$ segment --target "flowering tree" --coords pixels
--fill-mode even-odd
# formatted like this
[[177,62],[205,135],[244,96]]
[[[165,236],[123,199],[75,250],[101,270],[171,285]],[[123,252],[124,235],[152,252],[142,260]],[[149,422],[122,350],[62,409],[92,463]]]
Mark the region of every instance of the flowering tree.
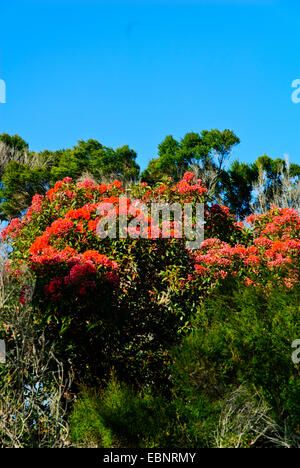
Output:
[[[165,373],[167,360],[167,349],[190,327],[189,318],[204,295],[223,282],[240,281],[250,286],[261,285],[267,288],[278,281],[281,287],[294,288],[299,272],[299,214],[294,210],[283,210],[274,207],[268,214],[248,218],[249,227],[237,221],[226,206],[211,204],[201,180],[188,171],[176,185],[170,178],[151,188],[145,183],[133,185],[125,190],[120,181],[99,185],[89,180],[77,183],[68,177],[58,182],[44,195],[34,195],[30,208],[22,219],[14,219],[2,233],[2,238],[11,244],[12,250],[7,266],[8,274],[21,278],[24,263],[35,276],[36,286],[33,298],[35,319],[47,330],[48,337],[55,343],[58,356],[66,362],[73,361],[79,378],[87,379],[89,375],[103,377],[113,365],[126,378],[155,382],[162,377],[158,369]],[[147,206],[153,202],[163,202],[195,205],[204,203],[206,239],[198,252],[187,250],[185,234],[178,236],[178,226],[174,219],[166,229],[162,220],[158,222],[150,215],[138,209],[132,200]],[[115,236],[99,236],[97,229],[102,220],[110,218],[117,222]],[[26,300],[26,284],[20,299],[22,305]],[[125,233],[121,231],[121,219],[126,220]],[[132,224],[138,214],[140,224]]]
[[[140,368],[147,367],[147,375],[150,379],[149,367],[156,373],[158,359],[165,360],[165,347],[176,339],[179,330],[184,328],[188,314],[182,305],[184,301],[180,280],[192,272],[192,260],[186,248],[184,239],[174,239],[175,230],[170,227],[169,238],[162,238],[160,226],[156,226],[156,239],[151,238],[153,223],[151,216],[145,216],[144,237],[98,238],[97,229],[99,221],[110,212],[99,212],[100,205],[110,206],[119,219],[125,216],[128,222],[135,218],[131,211],[132,204],[120,182],[98,185],[89,180],[76,184],[68,177],[57,183],[44,195],[33,196],[32,204],[22,219],[14,219],[2,233],[2,238],[11,244],[12,252],[7,267],[8,272],[21,278],[23,263],[27,265],[36,278],[36,287],[33,299],[36,310],[36,319],[46,327],[48,334],[57,344],[57,348],[66,362],[70,359],[76,363],[78,374],[82,377],[89,373],[102,376],[106,368],[121,362],[124,373],[129,365],[134,375],[141,372]],[[176,185],[160,186],[151,189],[144,184],[133,186],[131,196],[144,203],[165,199],[170,196],[175,201],[203,201],[206,190],[200,181],[193,181],[193,175],[187,174],[184,180]],[[22,304],[26,299],[26,287],[20,299]],[[177,299],[173,304],[170,297],[175,295]],[[169,278],[161,278],[167,272]]]

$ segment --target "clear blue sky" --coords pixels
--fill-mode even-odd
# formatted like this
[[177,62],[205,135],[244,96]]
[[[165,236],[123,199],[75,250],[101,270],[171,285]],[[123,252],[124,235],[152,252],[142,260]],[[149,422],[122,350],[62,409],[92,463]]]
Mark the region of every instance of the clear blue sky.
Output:
[[168,133],[179,139],[187,132],[215,128],[229,128],[236,132],[242,142],[233,155],[243,161],[252,161],[265,152],[273,157],[282,157],[286,152],[292,161],[300,163],[300,104],[292,104],[292,81],[300,77],[300,2],[285,0],[217,0],[111,1],[91,0],[1,0],[0,13],[0,78],[5,80],[7,87],[7,104],[0,104],[0,133],[20,134],[35,151],[46,149],[52,150],[73,146],[80,139],[95,138],[105,145],[114,147],[128,144],[137,151],[139,164],[144,168],[149,160],[157,155],[157,146]]

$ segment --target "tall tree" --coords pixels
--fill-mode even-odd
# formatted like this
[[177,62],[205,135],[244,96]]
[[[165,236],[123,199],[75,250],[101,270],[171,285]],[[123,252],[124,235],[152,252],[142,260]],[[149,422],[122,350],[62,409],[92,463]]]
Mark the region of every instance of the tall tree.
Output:
[[256,164],[252,164],[240,163],[239,161],[235,160],[231,165],[228,170],[223,172],[222,178],[224,194],[224,201],[226,205],[230,207],[232,213],[234,213],[239,219],[243,219],[251,213],[251,206],[253,186],[258,176],[258,170]]
[[158,146],[158,158],[151,160],[147,168],[142,174],[142,179],[150,183],[154,182],[161,179],[165,176],[170,176],[176,180],[180,179],[185,171],[195,165],[200,171],[212,169],[221,175],[224,165],[230,154],[234,146],[240,142],[239,138],[230,130],[226,129],[222,132],[216,129],[208,131],[204,129],[201,134],[193,132],[188,133],[179,141],[176,140],[169,134],[162,143]]
[[0,197],[1,209],[0,218],[4,220],[19,216],[30,204],[32,197],[35,193],[43,194],[52,185],[57,181],[67,176],[77,179],[84,173],[88,173],[97,179],[113,177],[127,181],[136,180],[139,175],[139,167],[136,161],[136,153],[126,145],[116,149],[105,147],[96,140],[79,141],[73,148],[60,150],[53,152],[47,150],[39,153],[30,152],[27,143],[17,135],[13,137],[6,134],[0,136],[0,156],[2,144],[4,156],[0,160],[1,181],[0,190]]

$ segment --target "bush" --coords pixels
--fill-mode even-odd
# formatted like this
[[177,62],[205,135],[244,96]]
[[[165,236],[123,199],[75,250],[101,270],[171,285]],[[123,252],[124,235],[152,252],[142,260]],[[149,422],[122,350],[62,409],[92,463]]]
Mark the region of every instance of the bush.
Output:
[[211,402],[222,401],[230,392],[239,388],[241,384],[253,386],[261,392],[262,397],[271,409],[271,415],[281,427],[288,426],[295,434],[299,434],[300,422],[299,413],[300,392],[299,369],[292,361],[292,343],[300,334],[299,316],[300,308],[299,291],[283,292],[274,289],[269,293],[256,289],[255,293],[250,289],[241,284],[236,284],[236,289],[227,290],[220,288],[204,301],[196,314],[191,334],[187,336],[175,351],[175,362],[173,378],[175,385],[187,401],[199,394],[204,392]]
[[70,419],[71,427],[71,435],[73,442],[79,445],[102,447],[133,447],[158,446],[157,443],[163,443],[160,437],[165,436],[171,429],[171,424],[175,422],[174,408],[161,396],[156,398],[150,394],[138,392],[131,387],[119,383],[113,375],[105,389],[100,390],[83,389],[75,405]]

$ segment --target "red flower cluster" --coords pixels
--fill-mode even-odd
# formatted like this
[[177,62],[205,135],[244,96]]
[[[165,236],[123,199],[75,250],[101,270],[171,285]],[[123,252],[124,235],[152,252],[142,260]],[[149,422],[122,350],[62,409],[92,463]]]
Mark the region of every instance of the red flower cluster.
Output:
[[16,238],[19,234],[20,233],[22,224],[19,218],[15,218],[13,219],[12,219],[9,225],[3,230],[2,229],[1,235],[2,241],[4,241],[8,238],[12,239]]
[[194,174],[190,172],[184,173],[183,179],[173,186],[171,178],[166,182],[159,185],[158,187],[147,190],[142,197],[143,201],[165,199],[169,201],[181,201],[182,203],[186,203],[194,201],[204,201],[204,196],[207,192],[207,188],[205,188],[201,179],[196,179]]
[[300,223],[300,215],[294,210],[287,210],[274,207],[271,211],[263,215],[252,216],[246,220],[253,224],[253,235],[259,234],[259,237],[254,238],[252,245],[230,245],[217,239],[208,239],[204,242],[200,251],[193,255],[195,259],[195,270],[197,275],[211,277],[212,283],[216,279],[239,275],[245,278],[245,285],[252,285],[266,281],[285,285],[288,289],[294,287],[298,281],[299,273],[299,263],[300,241],[299,237]]
[[51,297],[52,300],[63,298],[64,294],[69,294],[72,290],[75,294],[84,295],[89,291],[93,291],[105,281],[109,283],[115,288],[119,285],[119,278],[117,273],[118,267],[117,263],[111,260],[106,256],[101,254],[97,251],[87,251],[82,254],[76,252],[64,249],[64,251],[56,253],[51,256],[44,256],[42,262],[40,258],[32,258],[32,268],[42,277],[44,272],[50,272],[49,266],[54,265],[56,270],[66,272],[65,276],[55,276],[50,282],[45,285],[44,290],[46,295]]
[[[76,184],[68,177],[54,185],[45,196],[36,195],[32,200],[32,204],[23,219],[14,219],[2,233],[2,239],[11,239],[13,248],[22,253],[24,260],[28,262],[32,270],[44,280],[46,294],[56,299],[73,290],[78,295],[83,295],[90,291],[94,291],[102,281],[108,282],[114,287],[118,286],[120,272],[117,263],[106,255],[115,257],[114,242],[110,240],[104,244],[95,231],[102,216],[115,217],[117,224],[120,217],[126,217],[128,226],[126,234],[133,238],[136,232],[144,238],[162,238],[162,230],[167,228],[169,237],[178,237],[179,226],[174,222],[168,225],[156,226],[150,216],[139,208],[138,203],[134,203],[126,197],[121,182],[115,181],[111,184],[98,185],[90,179]],[[205,203],[205,230],[207,239],[197,253],[190,253],[195,263],[195,279],[213,285],[218,281],[227,280],[233,277],[241,277],[246,285],[254,285],[263,281],[277,281],[289,288],[294,287],[299,273],[299,261],[300,241],[299,237],[300,221],[299,213],[295,210],[273,207],[268,213],[261,215],[253,215],[246,220],[251,224],[252,240],[249,244],[248,230],[230,212],[228,207],[215,204],[211,206]],[[193,173],[187,172],[181,181],[174,185],[171,180],[150,189],[145,183],[135,185],[132,190],[137,202],[167,201],[171,203],[204,202],[207,191],[200,179],[196,179]],[[135,226],[129,223],[138,215],[140,223]],[[103,208],[102,202],[108,208]]]
[[29,221],[31,220],[33,214],[37,214],[38,215],[42,213],[43,204],[44,196],[42,195],[38,195],[38,194],[33,197],[31,206],[30,207],[27,211],[26,216],[26,220]]
[[268,238],[275,240],[299,238],[300,222],[300,216],[298,211],[288,208],[281,208],[273,206],[271,210],[265,214],[261,215],[252,215],[247,218],[246,221],[253,226],[255,233],[257,237],[262,235]]

